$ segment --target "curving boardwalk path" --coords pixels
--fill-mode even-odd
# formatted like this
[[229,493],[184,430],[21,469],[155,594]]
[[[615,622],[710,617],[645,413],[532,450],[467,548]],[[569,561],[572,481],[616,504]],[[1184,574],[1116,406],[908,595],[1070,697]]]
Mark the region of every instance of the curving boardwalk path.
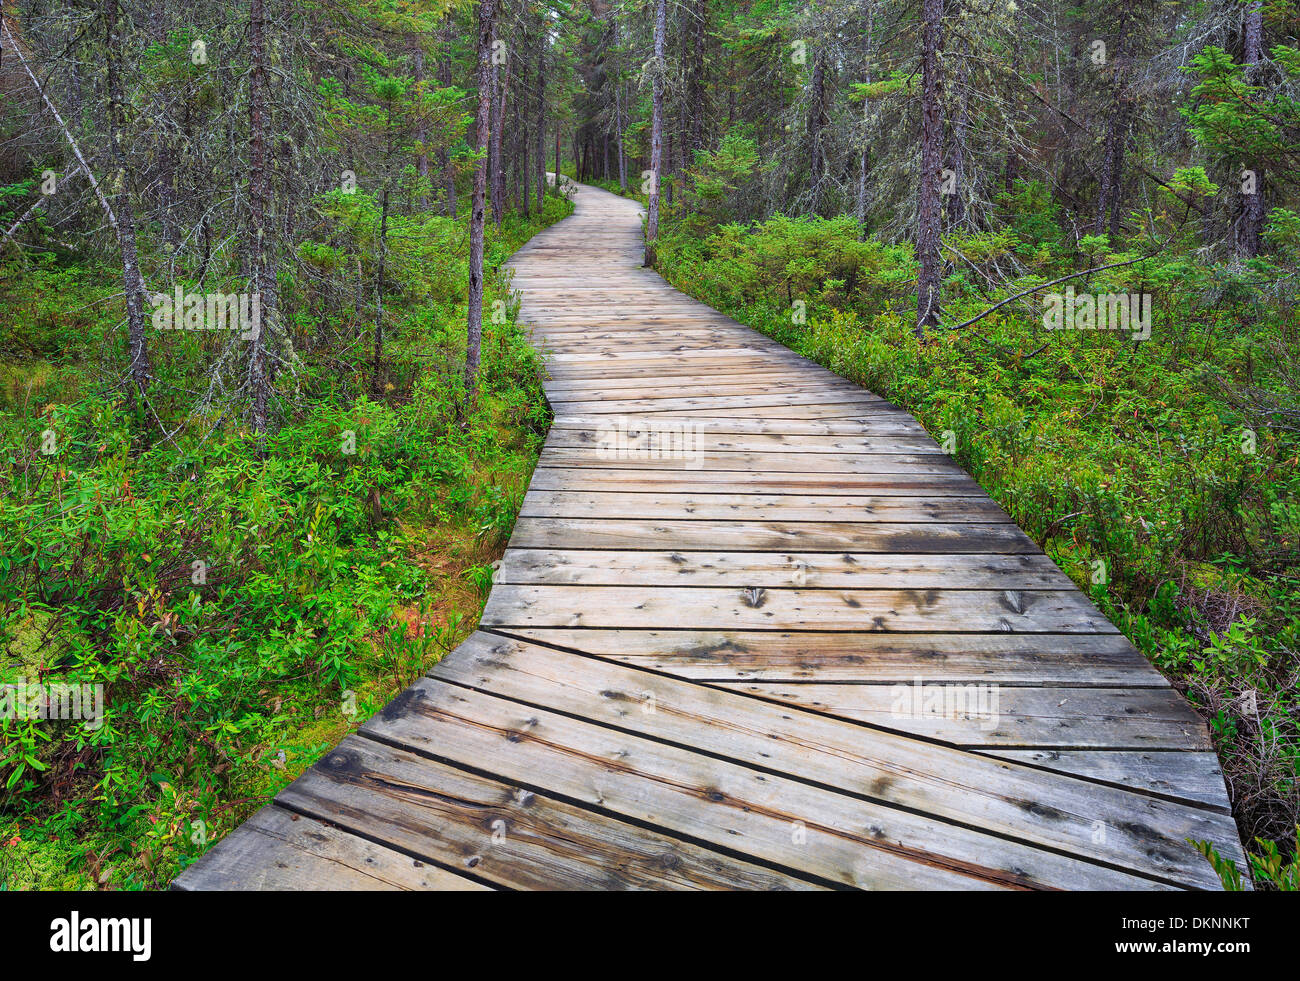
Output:
[[1215,875],[1187,839],[1207,839],[1241,863],[1241,851],[1205,726],[1175,691],[908,414],[681,293],[641,266],[639,206],[601,190],[578,188],[575,215],[535,237],[513,260],[524,320],[548,356],[554,422],[478,632],[176,881],[179,888],[729,888],[1131,889],[1218,888]]

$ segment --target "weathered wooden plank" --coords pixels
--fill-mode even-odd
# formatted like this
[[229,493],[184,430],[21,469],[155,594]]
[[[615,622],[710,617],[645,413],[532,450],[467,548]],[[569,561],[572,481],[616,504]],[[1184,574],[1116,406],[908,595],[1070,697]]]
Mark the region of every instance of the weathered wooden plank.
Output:
[[793,378],[843,380],[839,375],[811,366],[789,351],[783,354],[754,346],[732,347],[722,345],[706,348],[690,348],[679,344],[663,345],[657,350],[638,350],[639,344],[633,343],[602,351],[586,347],[567,352],[551,350],[546,359],[547,370],[555,374],[566,372],[582,373],[597,372],[624,373],[625,377],[652,378],[659,372],[673,370],[692,375],[709,375],[708,369],[723,369],[741,374],[757,372]]
[[803,473],[813,469],[821,473],[927,474],[960,474],[960,466],[940,452],[903,454],[885,453],[859,454],[807,454],[784,452],[681,452],[663,458],[660,452],[631,452],[612,456],[595,448],[583,449],[544,445],[538,464],[550,467],[586,467],[674,470],[696,470]]
[[825,371],[789,352],[777,358],[772,350],[748,345],[711,347],[704,351],[696,352],[671,345],[663,345],[653,348],[633,346],[609,353],[596,353],[588,349],[578,352],[551,355],[550,363],[554,365],[598,365],[602,366],[627,364],[648,366],[658,368],[666,361],[689,364],[716,362],[726,365],[733,365],[737,359],[770,367],[783,361],[795,366],[809,374]]
[[690,411],[717,410],[728,411],[756,408],[767,410],[764,415],[778,417],[778,407],[825,405],[836,405],[836,413],[848,413],[851,407],[856,416],[876,412],[893,414],[901,411],[890,404],[877,399],[840,392],[784,392],[761,394],[696,395],[684,396],[679,392],[672,397],[598,398],[582,401],[566,401],[562,407],[564,412],[581,414],[634,413],[661,411]]
[[[868,407],[868,411],[864,412],[859,404],[837,402],[820,404],[785,404],[770,406],[693,410],[691,414],[693,418],[731,417],[739,414],[773,420],[858,420],[872,415],[880,417],[895,418],[902,411],[891,406],[886,409],[886,404]],[[579,403],[565,403],[564,409],[579,408]],[[665,411],[674,413],[678,411],[671,409]]]
[[[662,291],[646,290],[639,296],[632,290],[611,311],[609,302],[597,299],[585,304],[576,302],[567,290],[558,289],[550,291],[538,290],[526,300],[530,316],[544,317],[549,314],[563,318],[585,315],[594,316],[604,311],[610,320],[631,320],[640,325],[678,322],[682,320],[708,320],[709,308],[682,295],[666,294]],[[716,322],[723,322],[720,314],[713,312],[712,319]]]
[[910,555],[862,553],[680,552],[510,548],[506,553],[493,582],[542,585],[635,586],[714,586],[780,588],[1005,589],[1019,590],[1070,589],[1071,581],[1044,555]]
[[552,646],[589,653],[657,671],[700,680],[833,681],[911,683],[919,673],[928,681],[956,683],[977,682],[1008,684],[1163,687],[1169,684],[1121,634],[906,634],[875,632],[715,631],[659,628],[653,630],[511,627],[504,631]]
[[981,752],[1000,758],[1140,790],[1175,799],[1194,801],[1223,812],[1228,813],[1222,770],[1216,754],[1210,751],[1194,752],[1039,749],[1014,749],[984,748]]
[[[525,317],[521,324],[528,333],[568,346],[576,352],[584,340],[590,341],[596,353],[616,343],[627,342],[623,350],[642,352],[637,356],[651,356],[702,337],[709,337],[717,349],[744,348],[766,352],[776,345],[786,357],[794,353],[774,340],[736,327],[717,317],[699,315],[687,310],[676,310],[670,320],[651,324],[636,318],[601,323],[603,303],[598,300],[588,303],[574,297],[574,313],[585,322],[574,322],[549,314]],[[563,294],[568,292],[563,286],[545,291]],[[532,311],[531,302],[523,297],[523,310]]]
[[579,369],[548,365],[543,383],[549,399],[556,402],[562,394],[590,398],[603,391],[631,390],[637,392],[677,388],[673,395],[680,396],[682,388],[721,385],[733,388],[749,387],[756,391],[795,391],[803,389],[838,390],[851,394],[855,391],[849,382],[833,377],[818,377],[776,368],[761,361],[733,362],[724,365],[710,363],[685,365],[675,362],[653,366]]
[[693,470],[671,471],[630,468],[604,469],[584,467],[554,467],[541,465],[534,472],[530,488],[537,490],[631,491],[653,493],[703,492],[718,493],[732,490],[739,492],[814,495],[843,495],[847,494],[924,497],[955,496],[967,497],[979,491],[978,485],[964,472],[941,474],[847,474],[810,471],[779,473]]
[[816,377],[775,369],[760,362],[734,363],[727,365],[676,365],[646,366],[638,369],[626,368],[611,372],[599,369],[575,370],[548,366],[543,382],[548,400],[558,403],[563,399],[591,399],[609,391],[615,397],[629,390],[635,397],[666,390],[669,397],[678,397],[683,389],[707,387],[721,394],[736,388],[754,392],[815,390],[822,391],[840,391],[852,395],[855,391],[851,384],[840,379]]
[[560,430],[551,432],[545,444],[552,448],[593,448],[607,457],[651,449],[683,446],[694,452],[713,453],[732,452],[833,454],[866,454],[939,453],[939,446],[926,434],[913,435],[899,434],[855,437],[769,434],[725,434],[700,432],[689,421],[617,417],[607,425],[587,430]]
[[355,889],[362,890],[483,890],[489,888],[478,882],[379,845],[327,823],[272,805],[265,807],[219,843],[199,862],[182,873],[172,884],[174,889],[195,891],[206,890],[302,891]]
[[367,739],[350,736],[281,794],[279,799],[302,812],[323,816],[409,852],[465,871],[501,887],[516,889],[810,889],[817,885],[528,791]]
[[483,625],[653,628],[668,622],[687,622],[700,629],[847,630],[977,632],[1116,633],[1116,628],[1077,590],[1009,590],[769,589],[753,588],[526,585],[503,584],[494,587],[482,616]]
[[620,342],[646,347],[653,344],[668,347],[706,337],[712,337],[718,347],[747,346],[766,351],[776,342],[752,334],[746,335],[719,318],[703,316],[684,310],[675,312],[673,316],[650,323],[645,318],[632,315],[612,315],[600,309],[600,304],[575,304],[570,316],[560,316],[550,313],[534,313],[525,298],[521,320],[530,335],[570,350],[578,348],[584,336],[596,345],[605,347]]
[[841,402],[871,404],[870,400],[861,400],[848,385],[817,379],[798,381],[777,378],[745,380],[714,378],[659,378],[656,384],[650,384],[616,380],[611,384],[584,385],[568,390],[544,382],[547,400],[553,404],[585,404],[592,400],[612,401],[631,399],[652,402],[662,400],[676,404],[684,387],[707,387],[716,396],[751,397],[769,395],[785,398],[803,394],[835,398]]
[[927,889],[1050,888],[1054,886],[1132,888],[1133,878],[1114,871],[725,760],[695,753],[680,747],[428,678],[418,681],[384,714],[370,720],[362,730],[375,737],[446,759],[480,765],[488,761],[497,778],[545,789],[564,797],[720,847],[735,848],[775,866],[830,883],[864,888]]
[[645,351],[647,356],[657,356],[665,352],[682,351],[699,351],[703,357],[719,349],[741,345],[753,351],[776,354],[779,358],[789,358],[793,352],[773,341],[744,334],[735,328],[705,324],[660,328],[605,330],[590,327],[567,330],[564,326],[528,326],[526,330],[544,354],[586,354],[596,356],[626,352],[629,344]]
[[709,349],[666,350],[655,356],[644,354],[634,358],[621,356],[626,345],[619,345],[615,353],[594,352],[586,348],[573,355],[551,349],[544,357],[547,374],[557,382],[570,379],[587,383],[624,379],[635,384],[652,384],[670,374],[724,381],[764,376],[792,382],[828,382],[848,386],[853,385],[840,376],[821,370],[810,370],[793,355],[778,356],[755,349],[733,350],[728,354]]
[[[631,343],[638,347],[655,346],[656,353],[643,355],[642,360],[660,359],[663,364],[679,364],[682,360],[678,355],[691,355],[687,365],[717,357],[714,352],[735,343],[735,336],[723,331],[704,329],[679,328],[652,334],[641,332],[631,335],[580,333],[568,335],[540,329],[532,329],[527,332],[530,341],[543,357],[547,370],[554,371],[570,368],[579,370],[615,368],[617,363],[606,363],[608,356],[623,354]],[[760,353],[765,359],[768,354],[780,354],[770,346],[752,345],[751,351]],[[556,359],[568,355],[584,355],[592,360],[571,362]],[[756,358],[752,353],[742,357]],[[733,356],[718,358],[721,362]]]
[[703,522],[669,519],[611,519],[522,517],[517,520],[510,543],[511,548],[576,548],[660,550],[792,551],[969,554],[1013,554],[1038,552],[1036,545],[1013,524],[790,522],[764,521],[723,521]]
[[[512,640],[478,635],[431,671],[431,676],[531,705],[543,705],[563,713],[681,746],[702,730],[712,735],[708,750],[715,755],[915,811],[941,816],[964,826],[1071,853],[1087,852],[1097,859],[1152,876],[1191,874],[1213,883],[1198,853],[1182,839],[1199,835],[1232,836],[1231,821],[1200,809],[1153,802],[1127,791],[1005,763],[751,700],[733,693],[642,672],[612,662],[582,657]],[[1153,841],[1149,832],[1121,826],[1141,811],[1156,815],[1167,830],[1163,841]],[[1096,841],[1096,822],[1113,827],[1102,841]]]
[[[689,371],[692,365],[713,359],[715,350],[735,345],[737,339],[734,334],[710,328],[677,327],[672,329],[652,332],[596,332],[590,331],[566,334],[553,330],[536,329],[529,331],[530,340],[543,356],[548,371],[616,369],[623,362],[607,361],[606,356],[620,354],[628,350],[629,346],[658,348],[664,365],[671,364]],[[750,360],[759,360],[766,368],[787,367],[791,370],[805,370],[807,366],[790,360],[792,352],[770,343],[748,345],[754,353],[737,356]],[[560,356],[580,354],[599,360],[576,362],[556,361]],[[649,361],[652,356],[646,355],[642,360]],[[683,359],[677,355],[690,355]]]
[[933,499],[900,497],[763,495],[715,493],[703,494],[616,492],[571,492],[535,489],[528,491],[519,514],[528,517],[667,518],[690,520],[764,520],[830,522],[880,522],[909,523],[935,521],[945,523],[978,524],[1011,522],[1010,517],[988,497],[942,497]]
[[[692,421],[699,431],[713,433],[772,433],[788,435],[904,435],[925,433],[924,428],[911,419],[897,414],[848,420],[801,420],[735,416],[705,417],[684,413],[652,413],[646,418],[659,422],[675,418]],[[608,416],[592,415],[573,415],[562,413],[555,416],[551,425],[551,432],[566,430],[595,430],[619,424]],[[628,415],[629,422],[641,417]]]
[[964,747],[1030,747],[1041,748],[1210,750],[1205,725],[1173,688],[1049,688],[928,683],[918,674],[911,682],[892,685],[756,682],[719,682],[738,691],[846,719]]

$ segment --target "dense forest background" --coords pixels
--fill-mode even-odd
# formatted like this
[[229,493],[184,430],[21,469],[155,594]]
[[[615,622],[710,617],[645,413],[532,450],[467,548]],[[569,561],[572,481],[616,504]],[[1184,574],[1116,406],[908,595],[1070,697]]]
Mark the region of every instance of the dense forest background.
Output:
[[[0,870],[11,885],[137,888],[163,884],[471,630],[548,425],[537,357],[528,346],[502,264],[517,247],[572,207],[546,176],[556,171],[645,201],[648,263],[681,288],[912,411],[1208,719],[1257,884],[1296,887],[1300,614],[1300,281],[1300,8],[1291,1],[862,0],[813,4],[703,0],[625,2],[204,0],[184,8],[146,0],[7,1],[0,43],[0,661],[3,679],[70,679],[105,686],[107,713],[98,729],[0,721]],[[1050,299],[1148,296],[1144,330],[1052,329]]]

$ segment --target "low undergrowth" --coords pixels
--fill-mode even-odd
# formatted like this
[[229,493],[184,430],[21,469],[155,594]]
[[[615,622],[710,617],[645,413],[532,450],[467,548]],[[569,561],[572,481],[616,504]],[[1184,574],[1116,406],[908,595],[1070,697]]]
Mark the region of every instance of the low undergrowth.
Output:
[[[488,281],[479,402],[462,419],[460,379],[464,355],[463,220],[432,219],[403,260],[390,263],[391,317],[381,376],[343,361],[336,337],[356,336],[352,312],[314,305],[309,287],[300,286],[296,377],[278,387],[281,424],[262,447],[242,421],[190,410],[183,396],[210,361],[209,338],[157,334],[158,410],[166,436],[95,376],[95,354],[116,345],[120,307],[93,301],[112,277],[46,265],[22,269],[4,298],[14,318],[0,392],[0,486],[0,681],[83,686],[102,693],[102,717],[90,724],[6,717],[0,724],[0,883],[7,888],[159,888],[471,632],[522,499],[548,423],[537,358],[514,322],[508,284],[497,274]],[[488,242],[490,271],[536,231],[571,210],[564,198],[549,198],[541,222],[510,217]]]

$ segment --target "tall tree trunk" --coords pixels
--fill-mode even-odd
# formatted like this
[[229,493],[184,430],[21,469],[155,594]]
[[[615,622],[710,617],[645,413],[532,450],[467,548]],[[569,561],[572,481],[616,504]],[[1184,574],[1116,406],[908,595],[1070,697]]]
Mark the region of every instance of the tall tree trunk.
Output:
[[938,325],[942,269],[940,250],[940,183],[942,127],[941,110],[942,83],[939,56],[942,42],[941,23],[943,0],[922,0],[922,128],[917,243],[917,254],[920,265],[918,277],[918,311],[915,333],[918,339],[924,338],[925,327]]
[[[416,165],[420,191],[418,200],[420,211],[427,211],[429,207],[429,198],[427,193],[430,169],[426,145],[427,129],[422,112],[417,122],[416,133],[417,148]],[[414,80],[417,92],[421,92],[423,87],[425,54],[420,43],[413,38],[412,45]]]
[[268,221],[270,198],[270,176],[267,149],[269,122],[268,74],[269,64],[266,47],[264,0],[250,0],[249,50],[251,64],[249,78],[250,144],[250,211],[251,223],[250,276],[260,300],[261,322],[254,327],[250,340],[249,384],[253,399],[252,421],[254,430],[259,436],[267,431],[271,373],[267,358],[274,328],[276,275],[272,224]]
[[529,195],[526,148],[528,142],[527,119],[528,105],[525,96],[527,89],[527,72],[530,61],[529,39],[526,30],[522,35],[519,60],[520,70],[513,80],[516,90],[510,94],[511,110],[511,166],[513,173],[511,184],[511,199],[516,210],[527,216]]
[[129,372],[131,380],[131,400],[134,405],[136,393],[143,396],[148,388],[151,369],[145,332],[145,289],[139,265],[134,213],[132,201],[132,174],[121,147],[122,105],[121,74],[122,42],[118,29],[118,0],[104,0],[103,7],[106,36],[106,79],[109,108],[109,133],[112,157],[120,175],[121,192],[117,198],[116,219],[117,231],[122,254],[124,291],[128,330]]
[[[351,127],[345,127],[344,132],[344,168],[350,170],[355,174],[357,170],[354,135]],[[343,95],[345,100],[352,101],[354,92],[352,84],[353,78],[353,70],[351,64],[345,64],[342,71]]]
[[665,190],[665,199],[667,207],[672,209],[674,184],[671,178],[674,173],[673,133],[669,130],[665,135],[665,169],[668,179]]
[[[859,153],[859,175],[855,215],[859,224],[859,237],[865,240],[868,192],[868,177],[870,169],[870,150],[869,129],[871,100],[864,98],[861,125],[861,143]],[[871,83],[871,65],[874,12],[868,9],[863,57],[864,69],[864,82]]]
[[859,152],[859,169],[855,216],[859,224],[860,232],[860,237],[865,237],[866,231],[867,203],[868,199],[868,177],[870,170],[870,146],[867,136],[867,132],[869,120],[869,100],[864,100],[862,126],[863,134]]
[[[466,362],[464,379],[465,399],[463,410],[471,409],[477,400],[477,392],[482,330],[483,268],[485,225],[485,202],[487,182],[487,160],[481,157],[476,164],[471,206]],[[478,93],[478,110],[476,120],[476,149],[480,155],[486,148],[490,133],[490,104],[492,93],[492,45],[499,0],[479,0],[476,52],[477,56],[476,80]]]
[[[615,77],[615,130],[617,160],[620,190],[626,191],[627,183],[626,159],[624,150],[623,133],[624,126],[622,112],[622,82],[619,70],[616,66]],[[614,30],[614,44],[617,45],[617,21],[616,14],[612,14]]]
[[1127,142],[1130,107],[1128,100],[1121,96],[1110,112],[1103,147],[1103,160],[1094,230],[1095,235],[1108,230],[1113,235],[1119,232],[1120,200],[1125,146]]
[[690,113],[690,129],[684,155],[684,163],[688,167],[694,163],[694,154],[704,147],[705,97],[704,79],[705,63],[705,45],[706,23],[709,8],[705,0],[695,0],[692,18],[692,46],[687,87],[687,96]]
[[952,115],[952,142],[948,154],[948,166],[953,174],[953,192],[947,196],[946,207],[947,217],[951,228],[965,219],[965,205],[963,197],[965,174],[965,154],[969,123],[968,104],[969,66],[971,59],[967,50],[962,50],[955,60],[959,77],[957,97],[955,111]]
[[[691,110],[688,100],[688,65],[690,60],[691,24],[691,3],[682,1],[679,5],[678,24],[679,52],[678,63],[679,75],[677,88],[680,94],[677,104],[677,124],[675,132],[670,131],[666,137],[668,144],[668,172],[671,177],[684,173],[690,128]],[[672,184],[679,186],[684,190],[684,181],[673,181],[668,190],[668,202],[671,206]]]
[[1094,234],[1101,234],[1109,228],[1112,235],[1118,232],[1119,201],[1121,190],[1124,149],[1127,142],[1131,103],[1127,93],[1127,64],[1125,59],[1127,14],[1121,14],[1118,26],[1118,38],[1115,48],[1114,82],[1112,89],[1112,98],[1103,146],[1103,160],[1094,230]]
[[[1251,162],[1246,169],[1253,171],[1252,193],[1241,193],[1241,216],[1238,228],[1238,253],[1247,259],[1258,256],[1265,215],[1262,167],[1259,162]],[[1263,44],[1263,3],[1259,0],[1253,0],[1246,9],[1243,36],[1243,60],[1246,67],[1246,82],[1257,85]]]
[[662,165],[665,37],[666,29],[666,0],[656,0],[656,11],[654,33],[654,71],[652,91],[651,160],[651,186],[648,198],[646,238],[644,260],[644,266],[652,267],[655,263],[655,244],[658,234],[660,169]]
[[[446,215],[454,219],[458,216],[458,209],[454,168],[449,150],[445,147],[440,147],[438,151],[439,166],[442,173],[446,199],[445,204]],[[448,88],[452,85],[450,48],[452,37],[452,29],[447,16],[444,20],[444,26],[441,33],[445,52],[439,63],[439,75],[438,80],[440,87]]]
[[[176,250],[182,242],[176,216],[176,152],[174,130],[170,124],[171,114],[164,92],[159,88],[152,97],[153,107],[159,122],[155,130],[159,146],[155,181],[157,189],[158,214],[162,227],[163,239],[169,250]],[[154,3],[149,10],[149,25],[151,38],[158,43],[165,43],[164,9],[162,3]]]
[[527,122],[527,104],[524,94],[526,90],[525,77],[521,77],[520,96],[517,100],[516,123],[518,127],[518,173],[519,207],[525,220],[530,217],[531,210],[530,205],[531,191],[530,182],[531,174],[529,166],[530,160],[530,134]]
[[293,160],[293,151],[294,141],[286,136],[282,138],[280,146],[281,172],[283,176],[282,189],[282,202],[283,213],[282,230],[283,240],[292,250],[296,232],[293,190],[295,186],[295,170]]
[[387,244],[387,228],[389,208],[389,188],[385,183],[381,198],[381,213],[376,292],[376,305],[372,367],[372,387],[377,394],[382,391],[380,374],[382,359],[384,332],[384,299]]
[[817,47],[811,81],[811,103],[808,120],[808,132],[810,148],[810,214],[817,215],[821,208],[822,188],[825,170],[823,140],[823,129],[826,123],[825,98],[825,41],[819,37],[815,42]]
[[[490,68],[489,87],[490,91],[488,115],[489,123],[489,135],[487,147],[488,185],[488,195],[492,200],[491,205],[494,212],[496,207],[495,200],[497,193],[496,185],[498,168],[496,156],[497,135],[500,130],[500,121],[498,116],[499,67],[494,61]],[[491,40],[495,41],[495,34]]]
[[618,50],[618,18],[616,9],[611,9],[611,22],[612,32],[611,47],[613,51],[613,70],[615,105],[615,130],[616,150],[620,190],[627,191],[627,175],[623,136],[623,90],[621,54]]
[[1133,112],[1132,103],[1126,95],[1120,114],[1122,118],[1118,140],[1115,146],[1114,155],[1111,202],[1108,229],[1111,236],[1118,236],[1120,232],[1122,207],[1124,195],[1123,172],[1124,159],[1129,137],[1129,128]]
[[69,119],[73,127],[80,132],[84,124],[84,97],[83,93],[84,85],[82,72],[80,64],[76,59],[72,59],[69,64]]
[[490,124],[490,132],[491,146],[489,154],[489,162],[491,170],[491,205],[494,224],[499,226],[504,216],[505,194],[505,161],[502,154],[503,135],[507,93],[510,83],[511,59],[507,58],[503,80],[497,66],[494,62],[491,69],[493,95]]
[[546,148],[545,97],[545,59],[547,34],[543,28],[538,50],[537,75],[536,156],[536,205],[539,218],[544,208],[545,188],[545,152]]

